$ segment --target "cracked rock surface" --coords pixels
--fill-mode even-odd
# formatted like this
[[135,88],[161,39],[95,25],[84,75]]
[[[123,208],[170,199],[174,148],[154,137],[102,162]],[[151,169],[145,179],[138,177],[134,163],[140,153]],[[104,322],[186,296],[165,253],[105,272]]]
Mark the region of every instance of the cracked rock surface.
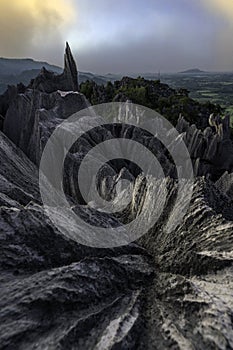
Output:
[[[145,215],[149,218],[160,205],[160,199],[166,196],[163,214],[148,233],[135,242],[122,247],[97,249],[82,245],[61,233],[49,219],[42,204],[38,182],[38,167],[45,144],[55,128],[72,114],[90,106],[85,96],[78,92],[77,70],[68,45],[66,50],[64,75],[56,77],[43,70],[40,76],[26,88],[22,86],[7,92],[8,99],[0,107],[5,110],[3,133],[0,131],[0,349],[40,350],[49,349],[108,350],[133,349],[204,349],[233,349],[233,161],[233,147],[229,135],[227,119],[221,121],[210,118],[210,128],[200,131],[180,118],[177,127],[190,152],[195,172],[193,195],[187,212],[177,226],[174,205],[177,196],[178,184],[175,167],[163,146],[149,134],[131,126],[101,126],[84,135],[70,150],[65,160],[64,187],[67,197],[74,210],[89,222],[106,227],[125,224],[139,215],[143,207],[147,209]],[[116,189],[122,179],[130,180],[132,187],[132,197],[128,206],[115,214],[97,213],[82,198],[78,185],[77,170],[85,155],[97,144],[117,137],[123,137],[138,141],[150,149],[164,166],[165,179],[145,177],[135,165],[124,160],[105,164],[98,176],[99,192],[104,199],[111,200],[114,208],[118,209],[123,198],[130,196],[127,189],[121,189],[116,197]],[[176,205],[181,211],[185,206],[187,199],[183,196]],[[99,116],[93,116],[93,126],[98,125]],[[153,201],[153,193],[159,194],[157,202]],[[57,216],[61,219],[59,209],[54,206]]]

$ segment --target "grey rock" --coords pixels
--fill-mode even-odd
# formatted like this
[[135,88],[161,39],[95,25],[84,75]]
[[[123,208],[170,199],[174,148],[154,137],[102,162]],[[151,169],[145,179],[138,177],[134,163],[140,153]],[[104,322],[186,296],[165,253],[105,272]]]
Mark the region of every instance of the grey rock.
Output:
[[233,173],[231,173],[225,172],[221,178],[216,182],[216,185],[220,192],[227,195],[228,196],[233,200]]
[[[176,192],[176,180],[167,179],[168,198],[163,216],[156,226],[138,242],[145,250],[136,245],[110,250],[100,250],[81,246],[59,233],[46,216],[40,204],[29,203],[26,207],[19,204],[9,197],[7,206],[1,206],[0,225],[0,243],[3,254],[0,258],[1,276],[1,322],[0,335],[2,348],[29,349],[59,348],[64,349],[74,348],[81,349],[103,348],[134,349],[167,349],[172,346],[178,349],[196,348],[205,349],[219,348],[226,349],[231,347],[233,339],[231,322],[232,316],[232,242],[233,219],[232,202],[212,181],[201,178],[196,180],[193,199],[189,210],[179,228],[165,236],[163,228],[166,224],[171,210],[170,204]],[[22,153],[4,136],[5,142],[0,143],[2,154],[7,154],[16,161],[7,165],[9,174],[30,165],[36,178],[36,168],[25,156],[19,157]],[[141,203],[145,204],[149,212],[152,208],[147,189],[151,185],[143,183],[143,178],[138,176],[135,185],[133,201],[127,215],[135,216],[140,211]],[[150,252],[154,262],[155,277],[151,261],[145,251]],[[117,183],[123,172],[117,177],[113,175],[113,182]],[[21,180],[18,175],[14,180],[15,186]],[[152,186],[158,189],[158,179]],[[29,192],[35,191],[33,185]],[[6,166],[2,163],[1,170]]]
[[4,125],[4,133],[35,163],[39,164],[40,159],[44,146],[52,132],[55,128],[62,120],[67,118],[71,115],[89,106],[85,96],[77,92],[67,92],[67,93],[58,91],[50,94],[35,90],[27,89],[25,94],[19,94],[12,102],[6,114]]
[[22,84],[21,83],[16,86],[9,86],[3,95],[0,95],[0,131],[2,131],[3,130],[5,117],[6,114],[10,104],[17,96],[20,93],[24,93],[26,89],[26,87]]
[[30,201],[39,202],[38,175],[38,168],[28,159],[26,155],[9,140],[4,134],[0,132],[0,191],[1,193],[22,205],[27,205]]
[[79,88],[78,83],[78,73],[75,61],[74,59],[68,43],[66,43],[66,48],[64,58],[64,72],[60,75],[56,74],[55,72],[49,71],[44,67],[42,69],[39,75],[30,83],[29,87],[33,89],[38,91],[50,93],[54,92],[58,90],[67,91],[78,91]]
[[[94,249],[79,245],[58,232],[46,216],[40,202],[37,180],[37,169],[22,152],[15,147],[5,136],[1,134],[0,150],[2,163],[0,169],[1,173],[0,182],[0,245],[1,249],[0,262],[1,305],[0,320],[0,347],[6,349],[17,349],[72,348],[89,349],[94,347],[100,349],[115,346],[132,349],[139,340],[138,330],[140,325],[140,308],[142,297],[142,292],[153,273],[153,267],[145,250],[133,244],[129,246],[116,249]],[[3,177],[6,171],[9,177]]]
[[196,176],[201,176],[210,174],[213,180],[217,180],[226,172],[233,172],[233,144],[230,138],[230,121],[228,117],[221,119],[210,115],[210,125],[213,129],[209,127],[202,131],[197,129],[195,125],[191,125],[185,121],[181,116],[178,121],[177,128],[179,132],[184,134],[183,138],[187,146],[193,161]]
[[[202,132],[181,117],[176,128],[182,135],[174,141],[172,133],[166,136],[173,150],[182,138],[189,149],[197,175],[205,175],[195,177],[193,196],[187,212],[177,226],[177,215],[188,205],[185,193],[176,204],[178,187],[175,166],[161,143],[149,134],[129,125],[117,125],[96,127],[101,117],[93,115],[91,120],[94,129],[80,138],[70,150],[65,162],[64,187],[68,200],[74,211],[89,223],[109,228],[127,223],[136,217],[145,209],[145,217],[150,218],[160,208],[163,198],[166,198],[164,210],[160,218],[150,231],[136,242],[123,247],[111,249],[98,249],[79,244],[72,237],[60,232],[48,218],[41,201],[38,183],[38,167],[45,144],[57,125],[74,113],[83,109],[89,105],[84,96],[77,91],[76,68],[68,46],[65,58],[65,70],[62,76],[55,77],[44,70],[31,86],[20,92],[16,87],[8,101],[4,124],[4,134],[0,132],[0,349],[81,349],[182,349],[233,349],[232,321],[233,317],[233,257],[232,144],[229,138],[227,119],[210,118],[210,126]],[[121,137],[128,138],[140,142],[152,151],[164,168],[166,178],[146,176],[133,164],[129,164],[123,159],[105,164],[99,173],[97,183],[101,196],[107,200],[111,200],[115,215],[96,211],[83,201],[78,185],[78,169],[86,153],[101,141]],[[53,208],[57,219],[64,221],[64,226],[70,225],[55,202]],[[130,180],[132,193],[119,185],[122,179]],[[124,198],[131,198],[127,207],[120,211],[120,206]],[[51,153],[51,175],[57,177],[54,171]],[[182,179],[182,186],[190,185],[187,179]],[[100,163],[100,156],[92,161]],[[94,234],[89,228],[87,235]],[[84,117],[80,126],[87,121]],[[127,116],[130,123],[130,110]],[[48,181],[48,194],[51,189]]]
[[1,288],[1,320],[2,324],[1,333],[1,348],[30,349],[71,349],[75,347],[79,349],[109,349],[113,347],[133,349],[139,337],[138,330],[142,279],[151,275],[151,269],[144,264],[144,270],[139,272],[133,265],[141,264],[141,260],[136,257],[123,256],[119,258],[87,258],[83,261],[47,271],[42,272],[4,284],[4,294]]

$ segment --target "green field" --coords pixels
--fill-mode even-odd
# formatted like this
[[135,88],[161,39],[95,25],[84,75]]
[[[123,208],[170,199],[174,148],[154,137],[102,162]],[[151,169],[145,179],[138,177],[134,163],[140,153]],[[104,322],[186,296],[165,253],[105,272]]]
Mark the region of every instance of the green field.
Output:
[[226,109],[225,112],[230,114],[232,126],[233,126],[233,73],[200,73],[198,74],[164,74],[161,78],[162,82],[164,82],[175,88],[179,88],[180,87],[185,88],[190,91],[190,97],[201,102],[205,102],[209,101],[215,104],[218,104],[222,107]]

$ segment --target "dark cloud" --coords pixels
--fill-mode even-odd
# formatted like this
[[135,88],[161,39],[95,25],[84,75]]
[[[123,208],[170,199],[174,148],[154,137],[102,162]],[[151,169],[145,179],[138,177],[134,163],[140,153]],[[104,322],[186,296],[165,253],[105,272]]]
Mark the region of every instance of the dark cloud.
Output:
[[50,58],[54,60],[54,53],[58,52],[64,45],[66,34],[62,31],[68,26],[74,12],[74,8],[72,7],[72,3],[66,0],[49,0],[48,2],[39,0],[1,0],[0,5],[0,55],[7,57],[27,57],[31,56],[37,58]]
[[229,24],[225,24],[229,6],[219,10],[220,0],[214,0],[215,8],[210,10],[211,0],[168,0],[126,1],[113,2],[105,0],[99,0],[94,3],[90,0],[77,1],[82,19],[73,30],[73,35],[71,39],[72,46],[76,49],[76,53],[81,70],[89,70],[100,73],[113,72],[120,72],[125,73],[129,72],[162,71],[177,71],[198,66],[200,69],[213,70],[232,69],[232,60],[229,47],[233,31]]
[[123,73],[136,72],[177,71],[188,68],[197,67],[210,70],[230,70],[233,66],[233,47],[231,42],[233,34],[233,3],[228,0],[126,0],[113,1],[109,0],[50,0],[46,2],[42,0],[0,0],[0,56],[11,57],[31,57],[46,60],[52,63],[62,64],[64,43],[67,39],[74,50],[81,70],[103,73],[110,72],[119,72]]

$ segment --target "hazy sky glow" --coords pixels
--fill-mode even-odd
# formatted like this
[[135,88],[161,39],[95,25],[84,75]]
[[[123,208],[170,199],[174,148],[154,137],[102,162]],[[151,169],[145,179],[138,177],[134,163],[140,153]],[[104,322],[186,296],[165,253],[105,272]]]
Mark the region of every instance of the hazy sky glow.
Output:
[[196,67],[209,70],[228,70],[233,71],[233,0],[120,0],[116,1],[110,0],[51,0],[47,2],[40,0],[0,0],[0,56],[9,57],[31,57],[38,60],[44,60],[61,65],[64,46],[64,41],[69,41],[78,61],[80,70],[101,73],[113,72],[118,73],[140,72],[175,71]]

